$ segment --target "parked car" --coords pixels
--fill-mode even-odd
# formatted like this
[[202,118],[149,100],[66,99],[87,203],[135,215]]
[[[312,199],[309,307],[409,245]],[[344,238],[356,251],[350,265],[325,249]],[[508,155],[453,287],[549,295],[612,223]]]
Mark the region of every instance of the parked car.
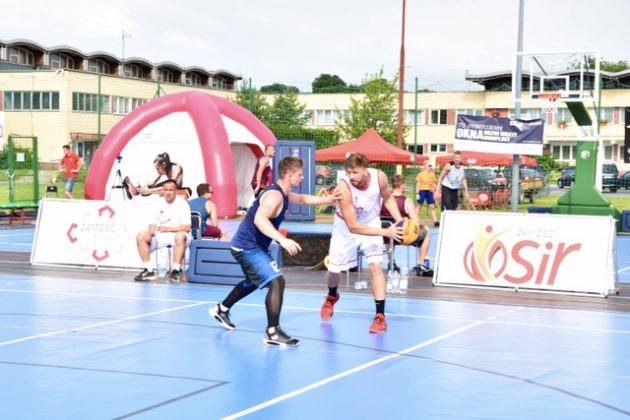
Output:
[[575,166],[569,166],[562,169],[561,173],[557,181],[558,188],[570,187],[574,184],[575,180]]
[[465,167],[465,173],[466,179],[469,190],[474,191],[491,191],[496,184],[497,174],[495,170],[485,167]]
[[607,163],[603,164],[602,171],[602,190],[607,187],[612,193],[616,192],[619,187],[618,168],[614,163]]
[[630,189],[630,171],[626,171],[621,177],[620,176],[618,182],[618,186],[621,190],[621,188],[626,189]]
[[334,182],[336,178],[336,174],[334,170],[328,166],[324,165],[316,165],[316,170],[315,181],[317,185],[326,185],[330,184]]

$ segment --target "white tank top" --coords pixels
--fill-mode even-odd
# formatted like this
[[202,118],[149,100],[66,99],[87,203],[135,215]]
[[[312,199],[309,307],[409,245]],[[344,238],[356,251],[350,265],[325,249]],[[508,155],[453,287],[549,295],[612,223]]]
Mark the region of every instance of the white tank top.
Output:
[[464,165],[462,165],[458,168],[453,164],[451,164],[450,169],[444,177],[442,181],[442,185],[452,189],[460,189],[462,185],[462,181],[465,175],[464,170]]
[[[376,218],[380,218],[381,200],[380,188],[378,180],[378,169],[369,168],[368,171],[370,178],[369,187],[365,190],[360,190],[354,187],[347,176],[342,176],[341,179],[347,183],[352,197],[353,206],[356,214],[357,222],[363,224],[368,224]],[[341,215],[341,213],[339,209],[336,214]]]

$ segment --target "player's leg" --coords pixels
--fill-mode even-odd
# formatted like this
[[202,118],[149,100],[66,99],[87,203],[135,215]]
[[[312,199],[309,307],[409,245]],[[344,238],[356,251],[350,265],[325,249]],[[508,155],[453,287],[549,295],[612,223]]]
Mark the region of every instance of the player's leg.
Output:
[[138,275],[134,277],[134,281],[146,281],[155,280],[157,277],[153,266],[150,260],[150,254],[152,251],[157,249],[158,245],[157,238],[153,236],[147,231],[142,231],[137,234],[136,239],[138,253],[142,262],[143,270]]
[[268,320],[268,324],[265,336],[263,340],[267,345],[290,346],[296,346],[300,340],[291,337],[283,331],[280,325],[280,314],[282,307],[285,284],[285,280],[283,276],[279,276],[268,283],[268,291],[265,302]]
[[382,333],[386,331],[387,327],[385,320],[385,307],[386,287],[385,278],[382,267],[383,257],[383,239],[379,236],[364,236],[361,245],[362,250],[367,259],[371,277],[371,287],[375,303],[375,316],[369,330],[372,333]]
[[333,229],[330,242],[329,253],[329,261],[327,277],[328,292],[320,311],[321,320],[329,320],[332,316],[334,312],[334,305],[339,300],[340,296],[338,289],[342,271],[347,270],[357,262],[357,235],[350,233],[343,221],[336,220]]

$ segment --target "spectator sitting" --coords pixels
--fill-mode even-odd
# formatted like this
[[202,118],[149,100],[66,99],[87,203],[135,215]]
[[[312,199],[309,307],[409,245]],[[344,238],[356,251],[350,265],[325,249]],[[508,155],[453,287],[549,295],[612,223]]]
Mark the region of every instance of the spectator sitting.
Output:
[[[413,269],[417,272],[428,271],[429,269],[423,264],[427,256],[430,240],[427,227],[421,225],[419,218],[412,200],[405,196],[406,184],[404,175],[394,175],[392,178],[392,193],[402,217],[407,217],[414,221],[420,228],[420,233],[418,239],[411,245],[418,248],[418,265]],[[393,222],[395,221],[388,209],[383,205],[381,211],[381,220],[387,220]],[[389,239],[385,243],[386,247],[389,247]],[[399,271],[396,266],[394,263],[394,270]]]
[[[213,191],[209,184],[205,183],[202,183],[197,186],[197,191],[198,197],[188,201],[191,211],[200,213],[201,217],[201,225],[203,230],[202,235],[204,237],[217,238],[220,240],[226,240],[226,234],[218,228],[218,216],[216,206],[210,199]],[[193,237],[196,237],[196,232],[193,232]]]
[[150,252],[171,245],[174,249],[172,270],[169,275],[170,281],[178,281],[186,247],[191,241],[190,231],[191,227],[190,214],[190,208],[185,199],[176,195],[177,188],[175,180],[167,180],[163,185],[163,193],[154,219],[147,229],[137,234],[137,248],[144,267],[143,271],[133,279],[137,281],[155,280],[157,277],[150,261]]

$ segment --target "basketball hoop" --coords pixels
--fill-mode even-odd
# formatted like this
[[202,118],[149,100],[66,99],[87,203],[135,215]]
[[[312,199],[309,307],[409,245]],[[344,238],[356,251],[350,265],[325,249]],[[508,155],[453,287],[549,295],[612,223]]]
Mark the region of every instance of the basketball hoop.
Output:
[[561,93],[539,93],[538,97],[542,102],[543,106],[542,111],[548,115],[553,113],[553,114],[557,113],[558,109],[558,100],[561,96]]

